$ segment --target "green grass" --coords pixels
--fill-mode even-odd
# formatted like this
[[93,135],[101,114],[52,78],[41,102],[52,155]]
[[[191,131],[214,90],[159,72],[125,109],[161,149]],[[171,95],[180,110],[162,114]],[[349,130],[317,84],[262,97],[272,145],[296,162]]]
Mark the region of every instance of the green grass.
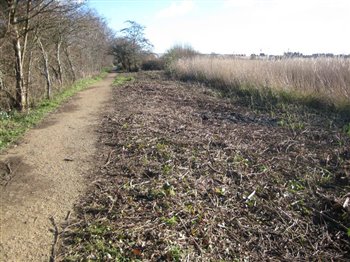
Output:
[[176,216],[173,216],[169,218],[163,218],[164,223],[169,226],[174,226],[178,223],[177,219],[178,220]]
[[9,113],[4,112],[0,112],[0,150],[4,149],[14,142],[20,137],[30,128],[37,124],[49,113],[53,111],[57,108],[63,103],[78,92],[99,81],[108,73],[104,72],[99,75],[95,77],[84,79],[78,81],[70,87],[59,93],[51,100],[46,99],[42,101],[36,106],[28,111],[23,113],[16,111]]
[[345,125],[344,125],[343,129],[345,133],[349,136],[350,136],[350,123],[349,123]]
[[106,225],[102,223],[97,222],[89,225],[85,228],[76,232],[75,236],[71,243],[79,247],[79,252],[86,254],[90,254],[90,256],[86,257],[82,260],[79,253],[71,253],[62,260],[66,262],[79,261],[112,261],[111,259],[116,258],[113,261],[124,262],[133,261],[137,261],[137,259],[133,260],[125,257],[121,252],[119,248],[114,244],[114,241],[119,241],[123,240],[124,236],[119,234],[113,235],[113,229]]
[[172,261],[176,261],[177,262],[181,261],[183,253],[183,252],[180,247],[176,246],[174,246],[170,249],[169,253],[170,257],[168,257],[172,259]]
[[128,82],[134,81],[134,77],[128,76],[119,75],[114,79],[113,84],[113,86],[120,86]]

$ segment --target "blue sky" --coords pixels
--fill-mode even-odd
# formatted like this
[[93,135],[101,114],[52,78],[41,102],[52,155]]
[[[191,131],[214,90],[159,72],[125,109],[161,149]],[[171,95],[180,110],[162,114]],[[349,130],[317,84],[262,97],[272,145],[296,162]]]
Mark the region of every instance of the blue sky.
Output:
[[320,52],[325,53],[329,52],[337,54],[342,53],[350,53],[350,0],[175,0],[87,0],[88,5],[105,17],[111,28],[117,31],[125,27],[125,20],[132,20],[146,26],[145,35],[153,43],[155,52],[162,53],[175,44],[189,44],[202,53],[242,53],[247,54],[264,52],[270,54],[281,54],[287,51],[296,51],[308,54]]

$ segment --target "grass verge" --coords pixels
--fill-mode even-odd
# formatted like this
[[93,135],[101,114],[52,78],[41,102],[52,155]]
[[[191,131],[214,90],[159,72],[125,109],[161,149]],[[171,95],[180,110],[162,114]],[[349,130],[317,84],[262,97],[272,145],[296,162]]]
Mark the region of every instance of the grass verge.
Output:
[[23,113],[16,111],[10,113],[0,112],[0,150],[3,150],[15,141],[25,133],[25,131],[32,127],[36,124],[40,122],[47,114],[53,111],[57,108],[63,103],[78,92],[99,81],[108,73],[104,72],[99,75],[91,78],[83,79],[78,81],[69,88],[57,94],[53,99],[49,100],[46,99],[41,102],[34,108],[30,109],[30,111]]
[[120,86],[128,82],[130,82],[134,81],[134,77],[131,76],[120,75],[116,76],[116,77],[113,82],[113,86]]

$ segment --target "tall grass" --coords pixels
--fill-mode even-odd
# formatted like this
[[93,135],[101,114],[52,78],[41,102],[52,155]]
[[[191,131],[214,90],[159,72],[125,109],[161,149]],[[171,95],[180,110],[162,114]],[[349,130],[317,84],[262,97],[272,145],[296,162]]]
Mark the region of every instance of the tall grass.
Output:
[[317,101],[338,108],[350,107],[350,59],[340,58],[303,58],[271,60],[232,58],[209,57],[197,56],[198,57],[177,60],[171,65],[170,70],[172,75],[183,80],[193,80],[208,83],[227,92],[247,91],[258,92],[261,98],[266,96],[266,99],[279,98],[286,100],[302,100],[312,102]]

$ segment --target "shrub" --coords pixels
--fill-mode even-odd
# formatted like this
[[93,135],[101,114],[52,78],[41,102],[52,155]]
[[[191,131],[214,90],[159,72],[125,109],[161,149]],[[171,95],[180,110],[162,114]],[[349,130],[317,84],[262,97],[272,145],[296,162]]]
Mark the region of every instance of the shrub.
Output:
[[199,55],[200,53],[192,48],[190,45],[176,45],[166,51],[162,58],[163,59],[165,64],[165,68],[169,71],[172,64],[172,63],[182,58],[192,58]]
[[142,62],[141,69],[146,71],[159,70],[163,70],[164,68],[164,60],[160,58],[150,58],[152,59],[148,59]]

